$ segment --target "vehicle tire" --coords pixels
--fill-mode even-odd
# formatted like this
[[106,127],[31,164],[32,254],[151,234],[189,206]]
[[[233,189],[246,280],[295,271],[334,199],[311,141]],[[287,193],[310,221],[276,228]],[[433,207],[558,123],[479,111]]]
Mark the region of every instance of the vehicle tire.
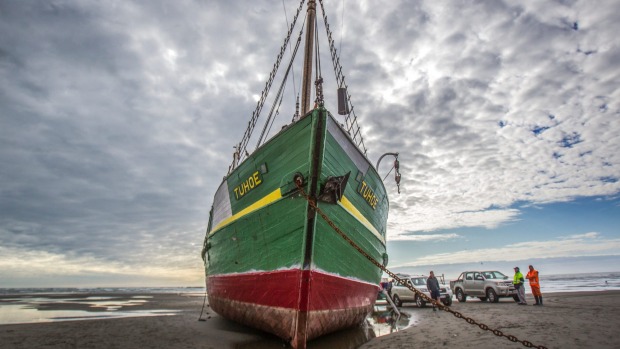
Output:
[[518,296],[519,295],[513,295],[513,297],[514,301],[518,303],[519,301],[520,303],[520,300]]
[[495,291],[491,288],[489,288],[486,293],[488,301],[492,303],[497,303],[499,300]]
[[452,300],[451,296],[447,298],[443,301],[444,305],[449,306],[453,305],[452,304]]
[[486,302],[487,301],[487,297],[477,297],[481,300],[479,301]]
[[415,300],[416,304],[418,308],[422,308],[426,306],[426,302],[422,299],[422,297],[416,295]]
[[458,301],[461,302],[466,302],[466,296],[460,288],[456,290],[456,296]]
[[397,307],[401,307],[402,306],[402,302],[399,297],[398,295],[394,294],[392,297],[394,303]]

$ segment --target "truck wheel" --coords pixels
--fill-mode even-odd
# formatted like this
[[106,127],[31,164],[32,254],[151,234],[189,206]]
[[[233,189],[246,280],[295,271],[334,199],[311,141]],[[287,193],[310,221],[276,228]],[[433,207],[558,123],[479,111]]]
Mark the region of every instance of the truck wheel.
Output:
[[416,305],[420,308],[422,308],[426,306],[426,302],[420,297],[416,295],[415,299]]
[[394,294],[392,298],[394,303],[397,307],[401,307],[402,306],[402,302],[399,297],[398,295]]
[[487,299],[492,303],[497,303],[499,300],[495,291],[491,288],[489,288],[486,293],[487,295]]
[[452,299],[450,295],[448,298],[447,298],[443,301],[444,305],[449,306],[453,305],[452,304]]
[[486,302],[487,301],[487,297],[478,297],[482,302]]
[[520,300],[518,296],[519,295],[514,295],[513,298],[515,302],[520,302]]
[[456,290],[456,296],[458,301],[461,302],[466,302],[466,296],[460,288]]

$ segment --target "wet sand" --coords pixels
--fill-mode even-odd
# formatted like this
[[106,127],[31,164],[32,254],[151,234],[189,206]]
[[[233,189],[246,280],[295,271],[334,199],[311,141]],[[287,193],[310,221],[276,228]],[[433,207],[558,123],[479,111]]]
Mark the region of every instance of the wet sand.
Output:
[[[503,299],[495,304],[468,299],[464,304],[454,300],[452,309],[507,335],[512,335],[521,340],[527,340],[535,346],[542,346],[550,348],[620,348],[620,337],[617,333],[620,326],[620,291],[604,291],[597,292],[554,293],[543,295],[543,307],[532,306],[535,302],[531,295],[527,295],[528,306],[520,306],[510,299]],[[514,343],[503,337],[499,337],[489,331],[481,330],[478,326],[469,324],[449,313],[439,311],[435,313],[428,309],[414,309],[427,311],[426,316],[418,317],[418,321],[411,327],[391,335],[374,339],[360,347],[364,349],[429,348],[489,349],[494,348],[525,348],[522,343]]]
[[[144,304],[122,307],[117,311],[165,311],[178,310],[177,315],[137,317],[108,319],[92,319],[76,321],[63,321],[0,325],[0,348],[30,349],[43,348],[57,349],[64,348],[128,349],[143,348],[159,348],[174,349],[187,348],[218,349],[222,348],[249,349],[279,349],[290,347],[277,337],[227,320],[217,315],[206,304],[202,318],[206,321],[198,321],[203,303],[203,295],[167,294],[112,294],[37,295],[32,298],[40,298],[75,299],[70,302],[45,302],[36,306],[40,311],[85,310],[87,298],[100,298],[113,297],[119,303],[141,296],[153,296]],[[353,349],[368,341],[372,336],[366,325],[358,328],[342,331],[319,338],[308,345],[308,349]],[[4,304],[9,304],[17,298],[24,299],[25,295],[13,296],[2,295],[0,299],[0,313]],[[105,308],[96,308],[88,310],[101,313],[105,312]]]
[[[0,348],[15,348],[181,348],[284,348],[284,343],[274,336],[233,323],[218,316],[206,306],[203,318],[207,321],[198,321],[204,298],[198,295],[150,294],[147,303],[128,305],[125,310],[138,311],[161,310],[178,311],[177,315],[0,325]],[[510,299],[502,299],[500,303],[494,304],[472,300],[465,303],[454,302],[452,309],[510,335],[549,348],[620,348],[620,336],[615,335],[620,325],[620,291],[561,293],[544,295],[544,307],[518,306]],[[428,308],[420,309],[406,305],[403,309],[413,320],[413,326],[390,334],[374,338],[372,328],[364,326],[322,337],[309,343],[307,348],[363,348],[367,349],[414,348],[523,348],[522,343],[513,343],[445,312],[434,312]],[[79,300],[72,303],[58,303],[52,302],[37,305],[41,311],[59,309],[84,309],[78,298],[114,296],[118,298],[119,294],[105,295],[71,295]],[[0,312],[7,299],[16,297],[0,296]],[[48,297],[67,297],[67,295],[48,295]],[[137,295],[120,295],[128,299]]]

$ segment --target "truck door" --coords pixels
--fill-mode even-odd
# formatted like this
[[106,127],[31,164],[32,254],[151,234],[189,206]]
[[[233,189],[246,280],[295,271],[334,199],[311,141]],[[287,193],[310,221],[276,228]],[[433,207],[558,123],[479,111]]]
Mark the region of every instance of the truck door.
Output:
[[[412,286],[412,282],[409,278],[405,280],[405,285],[403,285],[403,288],[401,294],[400,292],[401,298],[401,300],[408,301],[413,301],[415,298],[415,293],[407,287]],[[417,289],[417,286],[413,286],[416,287]]]
[[465,293],[469,295],[473,295],[475,293],[474,286],[474,273],[472,272],[466,272],[464,276],[463,283],[463,287],[465,291]]
[[483,276],[479,273],[474,271],[473,276],[472,290],[471,294],[473,295],[474,294],[480,296],[484,296],[485,293],[484,288],[484,284],[485,282]]

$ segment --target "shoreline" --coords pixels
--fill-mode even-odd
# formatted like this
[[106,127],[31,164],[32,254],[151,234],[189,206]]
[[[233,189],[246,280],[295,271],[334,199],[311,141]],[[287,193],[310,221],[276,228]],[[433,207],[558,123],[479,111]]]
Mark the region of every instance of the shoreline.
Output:
[[[74,303],[42,302],[39,311],[70,310],[84,310],[83,301],[90,298],[139,299],[148,301],[122,305],[120,311],[142,311],[175,310],[178,315],[162,316],[128,317],[90,320],[42,322],[0,325],[0,342],[15,348],[133,348],[138,347],[161,348],[282,348],[284,342],[274,336],[235,323],[222,318],[205,305],[203,317],[205,321],[198,321],[203,302],[203,294],[100,293],[79,293],[70,295]],[[586,291],[543,294],[544,307],[531,306],[533,299],[528,293],[528,306],[518,306],[511,298],[505,298],[494,304],[473,299],[463,303],[455,301],[450,308],[503,333],[547,348],[620,348],[620,340],[615,334],[620,324],[620,291]],[[434,312],[429,308],[416,308],[413,304],[400,308],[413,319],[410,327],[374,339],[368,328],[363,326],[321,337],[308,343],[308,349],[334,348],[393,349],[407,347],[442,348],[446,347],[471,348],[523,348],[522,343],[513,343],[443,311]],[[44,297],[66,298],[66,294],[30,295],[0,295],[0,308],[6,309],[7,299]],[[94,312],[106,312],[102,307]]]

